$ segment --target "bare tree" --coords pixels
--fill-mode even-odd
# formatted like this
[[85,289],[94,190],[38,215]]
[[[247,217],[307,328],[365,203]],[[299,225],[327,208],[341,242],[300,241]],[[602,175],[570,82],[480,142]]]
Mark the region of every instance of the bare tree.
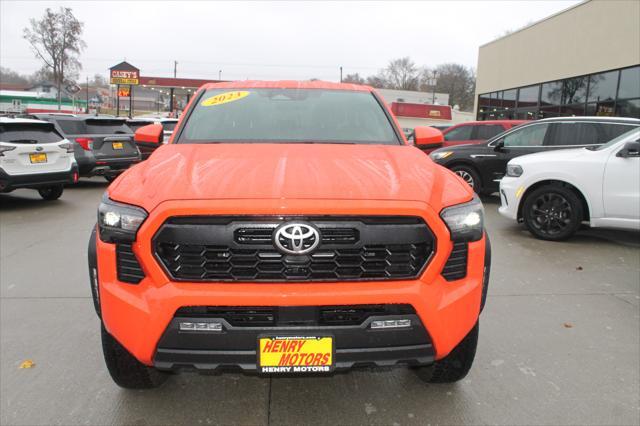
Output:
[[384,71],[388,86],[388,88],[406,90],[417,90],[419,82],[419,71],[414,62],[408,57],[401,58],[392,60]]
[[360,76],[358,72],[353,74],[348,74],[343,78],[343,82],[345,83],[360,84],[365,84],[365,79]]
[[366,84],[375,88],[386,88],[388,85],[386,78],[383,74],[379,73],[379,74],[367,77],[366,82]]
[[77,56],[86,45],[81,38],[83,24],[73,14],[71,8],[61,7],[57,13],[48,8],[40,20],[30,19],[30,28],[25,28],[22,35],[30,44],[37,58],[42,60],[46,69],[51,71],[54,83],[57,87],[58,105],[60,110],[62,88],[65,78],[82,68]]
[[[470,110],[473,106],[475,93],[475,71],[460,64],[450,63],[440,65],[435,68],[436,92],[449,94],[449,103],[451,106],[458,104],[461,110],[466,111]],[[433,78],[433,71],[423,72],[423,77]],[[425,88],[424,79],[423,81],[423,91]]]
[[6,84],[13,84],[26,85],[30,84],[28,76],[22,75],[17,72],[5,67],[0,67],[0,82]]

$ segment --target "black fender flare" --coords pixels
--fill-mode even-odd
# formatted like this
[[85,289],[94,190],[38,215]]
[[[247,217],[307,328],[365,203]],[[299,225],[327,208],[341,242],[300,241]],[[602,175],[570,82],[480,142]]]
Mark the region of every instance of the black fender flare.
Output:
[[482,312],[485,306],[487,295],[489,283],[491,266],[491,245],[489,235],[485,230],[485,248],[484,267],[483,272],[482,293],[480,309],[480,312]]
[[97,249],[96,244],[97,224],[93,228],[90,237],[88,247],[88,258],[89,280],[94,307],[99,318],[101,318],[101,311],[99,291],[98,273],[97,264]]

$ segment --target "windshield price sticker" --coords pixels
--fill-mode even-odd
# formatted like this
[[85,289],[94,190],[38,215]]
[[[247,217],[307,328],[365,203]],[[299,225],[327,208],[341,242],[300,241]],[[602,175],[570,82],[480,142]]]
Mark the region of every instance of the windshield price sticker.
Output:
[[249,96],[250,92],[248,91],[233,91],[219,94],[208,98],[201,102],[201,106],[214,106],[236,101]]
[[297,337],[272,337],[259,339],[259,365],[261,373],[321,373],[330,372],[333,361],[333,337]]

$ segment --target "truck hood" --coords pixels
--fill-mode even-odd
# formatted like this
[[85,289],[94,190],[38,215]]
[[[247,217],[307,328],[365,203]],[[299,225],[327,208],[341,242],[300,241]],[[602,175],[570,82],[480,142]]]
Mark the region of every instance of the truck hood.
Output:
[[410,146],[315,144],[169,144],[160,147],[145,161],[123,173],[107,190],[113,200],[140,206],[150,211],[163,201],[175,200],[256,199],[296,199],[420,201],[430,203],[435,209],[470,200],[472,195],[470,188],[452,173],[433,163],[422,151]]

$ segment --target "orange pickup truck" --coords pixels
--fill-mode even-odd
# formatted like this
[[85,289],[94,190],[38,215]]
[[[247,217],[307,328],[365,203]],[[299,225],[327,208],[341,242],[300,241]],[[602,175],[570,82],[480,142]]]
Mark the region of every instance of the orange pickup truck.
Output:
[[[244,81],[204,85],[193,97],[168,144],[160,146],[147,160],[121,174],[108,188],[98,209],[98,222],[89,244],[90,281],[96,311],[101,319],[104,356],[110,375],[120,387],[146,388],[161,384],[169,372],[232,370],[264,375],[326,374],[359,367],[410,366],[427,382],[451,382],[464,378],[473,363],[478,337],[478,319],[485,302],[490,270],[490,245],[484,229],[482,204],[465,182],[407,143],[394,118],[371,87],[313,81]],[[135,141],[162,143],[162,125],[153,124],[137,129]],[[417,145],[442,136],[426,127],[416,130]]]

